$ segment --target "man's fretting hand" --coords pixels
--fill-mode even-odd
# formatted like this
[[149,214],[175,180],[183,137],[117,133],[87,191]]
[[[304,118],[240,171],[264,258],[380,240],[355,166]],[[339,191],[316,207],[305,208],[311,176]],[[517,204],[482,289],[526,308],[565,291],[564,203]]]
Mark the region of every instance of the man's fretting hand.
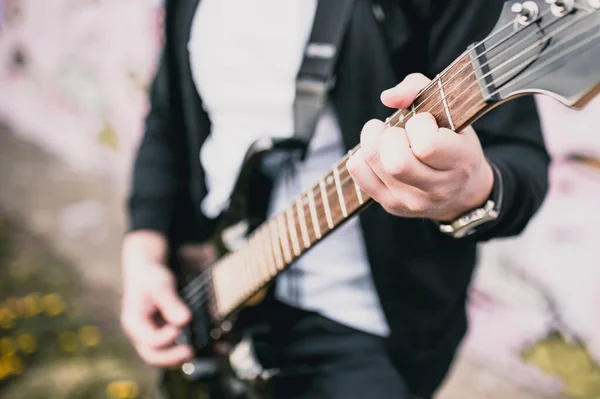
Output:
[[[480,142],[473,128],[469,127],[459,133],[438,126],[433,116],[429,113],[417,111],[416,115],[409,119],[404,129],[397,127],[388,128],[381,120],[371,120],[364,125],[361,135],[361,148],[351,156],[346,165],[347,169],[357,185],[390,213],[401,217],[422,217],[440,221],[450,221],[465,213],[482,205],[490,195],[494,180],[492,169],[484,155]],[[384,91],[381,96],[382,103],[391,108],[405,109],[411,105],[419,91],[431,81],[421,74],[412,74],[394,88]]]

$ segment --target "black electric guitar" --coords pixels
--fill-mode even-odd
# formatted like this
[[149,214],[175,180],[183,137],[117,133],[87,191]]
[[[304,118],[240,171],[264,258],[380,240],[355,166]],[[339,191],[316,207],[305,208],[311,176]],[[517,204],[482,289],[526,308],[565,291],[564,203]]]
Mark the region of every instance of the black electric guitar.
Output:
[[[219,391],[220,398],[265,398],[259,387],[278,371],[264,369],[254,355],[251,335],[246,334],[237,321],[253,305],[259,302],[270,283],[297,259],[343,223],[374,202],[352,180],[345,167],[345,156],[311,188],[298,197],[286,210],[266,220],[266,208],[255,204],[267,204],[269,179],[264,172],[266,161],[273,163],[278,154],[299,148],[292,140],[259,140],[249,151],[227,210],[221,219],[222,226],[214,242],[218,260],[188,280],[180,292],[193,311],[194,320],[186,337],[196,349],[199,358],[166,375],[166,394],[173,399],[196,397],[188,389],[199,381]],[[600,0],[533,0],[520,3],[506,3],[497,25],[486,39],[471,46],[423,89],[409,108],[397,111],[386,120],[388,126],[403,126],[416,112],[429,112],[436,118],[438,125],[460,131],[497,106],[518,96],[538,94],[548,95],[573,108],[581,108],[600,91]]]

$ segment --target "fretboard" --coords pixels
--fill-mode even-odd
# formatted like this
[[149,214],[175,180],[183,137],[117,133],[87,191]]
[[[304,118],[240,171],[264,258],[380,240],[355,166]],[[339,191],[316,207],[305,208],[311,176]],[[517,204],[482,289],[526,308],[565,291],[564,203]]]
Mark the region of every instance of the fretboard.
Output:
[[[354,182],[344,166],[350,154],[360,147],[356,147],[309,189],[303,193],[285,210],[266,221],[254,231],[245,245],[238,250],[223,257],[212,269],[212,284],[214,292],[217,317],[224,318],[240,307],[302,255],[351,217],[373,202]],[[419,112],[430,112],[435,118],[439,126],[459,131],[465,128],[486,106],[469,56],[465,53],[430,83],[417,97],[411,107],[396,112],[386,120],[386,125],[403,127],[412,116]]]

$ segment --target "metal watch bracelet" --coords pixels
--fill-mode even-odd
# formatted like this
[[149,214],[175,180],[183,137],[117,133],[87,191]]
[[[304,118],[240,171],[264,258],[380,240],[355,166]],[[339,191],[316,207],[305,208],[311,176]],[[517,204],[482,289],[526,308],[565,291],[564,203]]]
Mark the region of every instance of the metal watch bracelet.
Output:
[[502,204],[503,196],[503,186],[502,177],[496,166],[490,162],[494,175],[495,180],[493,189],[490,197],[483,206],[468,212],[451,223],[438,223],[440,232],[453,236],[455,238],[461,238],[477,232],[476,227],[497,219],[499,215]]

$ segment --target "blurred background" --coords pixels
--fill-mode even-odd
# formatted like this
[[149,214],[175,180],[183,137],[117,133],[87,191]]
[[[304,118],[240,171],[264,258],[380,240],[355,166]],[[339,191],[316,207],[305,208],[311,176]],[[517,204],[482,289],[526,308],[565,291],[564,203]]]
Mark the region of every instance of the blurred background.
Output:
[[[0,0],[0,399],[157,398],[155,371],[142,365],[121,333],[118,321],[120,298],[119,244],[125,227],[123,209],[133,152],[141,135],[143,117],[147,109],[147,92],[161,42],[161,0]],[[488,398],[509,399],[563,398],[600,399],[600,236],[596,231],[600,223],[600,99],[576,113],[547,98],[537,98],[547,142],[553,158],[550,193],[544,206],[522,237],[483,245],[478,271],[472,285],[470,303],[471,327],[454,368],[439,397],[443,399]]]

